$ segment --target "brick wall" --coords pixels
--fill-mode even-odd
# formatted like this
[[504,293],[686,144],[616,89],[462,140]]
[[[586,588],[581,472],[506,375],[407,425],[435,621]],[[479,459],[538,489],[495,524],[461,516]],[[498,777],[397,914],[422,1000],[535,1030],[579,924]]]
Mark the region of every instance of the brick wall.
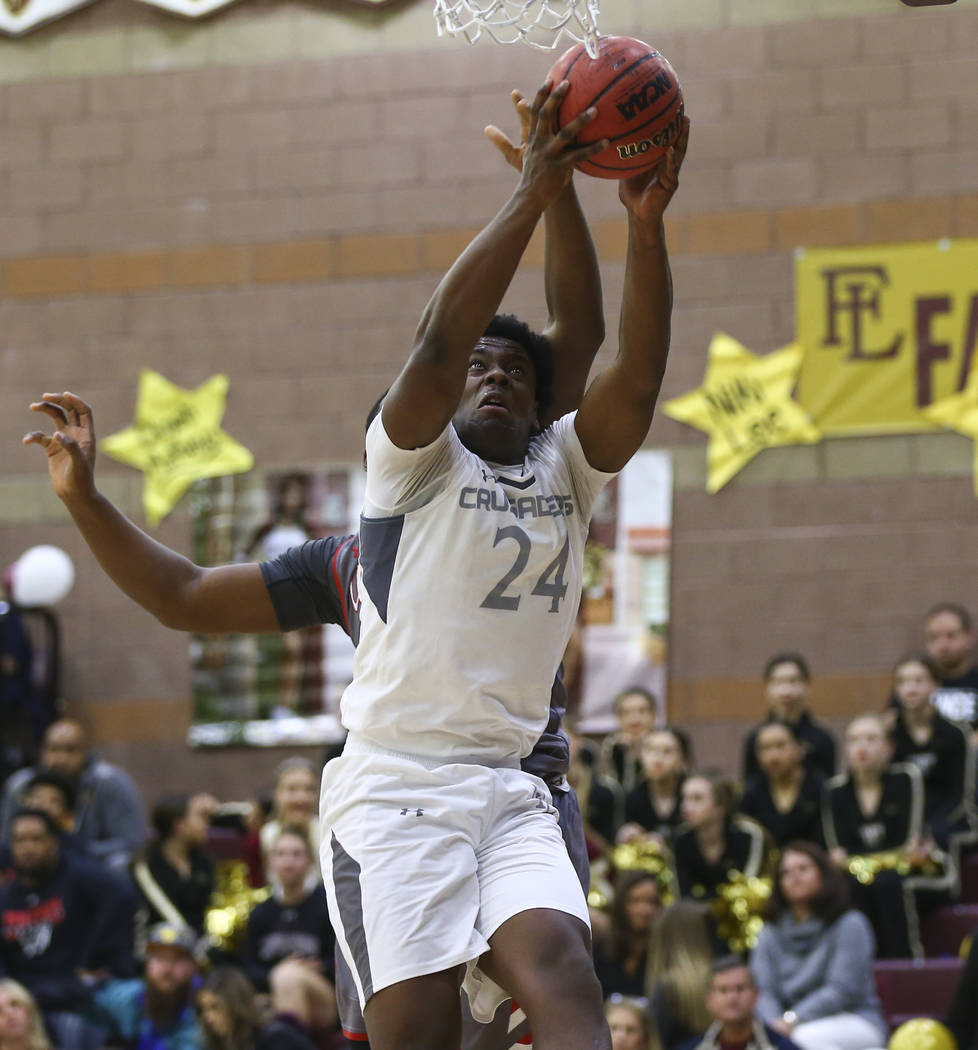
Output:
[[[358,457],[363,413],[399,366],[423,302],[458,249],[504,198],[513,179],[481,134],[486,122],[508,122],[508,88],[532,89],[550,58],[525,49],[432,42],[423,49],[302,57],[295,19],[287,57],[261,46],[186,59],[193,35],[108,1],[66,21],[61,53],[70,54],[69,40],[168,33],[184,67],[131,70],[134,51],[115,48],[117,72],[97,74],[76,59],[48,72],[0,85],[0,564],[40,539],[62,545],[76,560],[79,582],[64,606],[67,699],[94,726],[109,752],[139,766],[154,784],[172,786],[191,776],[234,791],[241,767],[232,756],[188,756],[182,745],[188,690],[185,642],[124,602],[92,566],[48,489],[37,451],[17,444],[29,421],[24,405],[44,389],[74,388],[94,402],[103,435],[130,422],[139,367],[152,366],[187,387],[223,370],[232,378],[225,426],[269,469]],[[723,329],[762,353],[793,337],[792,251],[797,247],[978,235],[977,3],[917,12],[876,1],[847,5],[852,17],[814,17],[827,5],[799,0],[810,16],[777,25],[764,4],[685,5],[703,18],[653,33],[649,5],[612,4],[613,30],[653,38],[681,73],[694,123],[693,142],[670,224],[677,297],[673,353],[664,398],[698,386],[711,334]],[[883,696],[886,668],[917,638],[921,609],[943,597],[977,605],[967,570],[978,551],[969,441],[946,434],[841,441],[764,453],[717,497],[703,492],[705,448],[700,434],[661,417],[650,440],[675,453],[676,473],[670,704],[674,717],[695,727],[705,759],[729,765],[730,728],[759,712],[758,669],[772,650],[790,645],[809,654],[818,677],[816,704],[839,719]],[[602,259],[610,333],[615,331],[625,230],[613,182],[578,179]],[[536,242],[506,305],[541,321],[540,244]],[[99,476],[124,508],[138,516],[139,477],[104,459]],[[258,41],[248,26],[287,16],[263,4],[227,17],[231,36]],[[162,541],[187,549],[187,518],[181,509],[158,530]],[[215,40],[221,20],[194,29]],[[0,68],[13,53],[11,42],[1,43]]]

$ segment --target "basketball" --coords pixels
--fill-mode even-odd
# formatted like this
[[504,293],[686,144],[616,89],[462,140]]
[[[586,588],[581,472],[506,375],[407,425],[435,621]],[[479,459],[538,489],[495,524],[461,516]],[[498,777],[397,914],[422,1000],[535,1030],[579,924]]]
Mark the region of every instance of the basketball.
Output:
[[557,112],[557,125],[561,128],[591,106],[597,107],[598,114],[577,139],[577,145],[585,145],[607,138],[610,146],[577,166],[579,170],[593,176],[619,179],[653,168],[680,133],[684,111],[682,90],[675,72],[667,60],[651,46],[637,39],[619,36],[608,36],[599,38],[599,55],[592,60],[581,43],[562,54],[548,74],[554,86],[567,79],[570,87]]

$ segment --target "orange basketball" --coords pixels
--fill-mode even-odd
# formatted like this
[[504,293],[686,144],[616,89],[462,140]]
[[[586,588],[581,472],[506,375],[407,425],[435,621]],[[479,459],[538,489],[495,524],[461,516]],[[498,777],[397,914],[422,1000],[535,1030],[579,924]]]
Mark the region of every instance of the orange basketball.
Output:
[[555,86],[565,79],[571,84],[557,114],[558,127],[562,127],[592,105],[597,108],[598,114],[577,139],[579,146],[608,138],[610,147],[578,165],[579,170],[597,177],[619,179],[654,167],[681,131],[684,110],[682,90],[675,72],[667,60],[651,46],[637,39],[618,36],[599,37],[599,56],[592,60],[581,43],[562,55],[548,73]]

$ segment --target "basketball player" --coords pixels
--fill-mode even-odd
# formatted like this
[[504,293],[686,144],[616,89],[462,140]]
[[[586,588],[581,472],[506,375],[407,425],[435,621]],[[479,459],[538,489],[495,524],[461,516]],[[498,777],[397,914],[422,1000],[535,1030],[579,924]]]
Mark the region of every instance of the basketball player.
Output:
[[[339,623],[355,642],[360,632],[356,593],[357,537],[333,537],[309,542],[269,563],[202,568],[150,539],[93,490],[94,432],[90,408],[72,394],[49,395],[33,409],[49,414],[67,438],[63,445],[35,432],[26,440],[46,445],[53,480],[105,570],[123,590],[168,625],[204,633],[287,630],[319,623]],[[604,333],[599,275],[593,245],[571,181],[546,211],[545,291],[551,319],[544,330],[557,363],[551,412],[558,415],[579,405],[590,366]],[[554,679],[548,724],[522,768],[542,778],[551,790],[568,852],[585,892],[589,878],[586,848],[576,797],[564,778],[570,763],[567,742],[559,727],[566,699],[560,678]],[[479,1025],[466,1010],[462,1045],[467,1050],[504,1050],[526,1036],[526,1022],[500,1008],[490,1025]],[[366,1040],[359,1004],[348,967],[338,958],[337,989],[344,1031],[354,1040]],[[521,168],[522,150],[493,127],[486,132],[514,167]],[[531,107],[516,91],[513,95],[525,142]],[[63,451],[75,453],[78,462],[66,458]]]
[[512,196],[448,271],[421,318],[412,354],[367,433],[367,480],[360,532],[360,637],[353,680],[343,696],[342,717],[350,733],[343,755],[325,767],[321,802],[325,836],[321,857],[336,934],[358,987],[373,1050],[413,1047],[450,1050],[460,1042],[460,1020],[452,1008],[462,980],[476,1020],[491,1018],[506,989],[526,1011],[537,1048],[580,1050],[611,1046],[591,959],[586,903],[560,839],[547,785],[518,768],[547,719],[540,695],[553,678],[577,612],[588,518],[601,488],[642,445],[650,424],[668,353],[671,294],[662,217],[676,186],[688,128],[655,171],[620,183],[629,229],[618,358],[591,386],[578,409],[540,433],[538,420],[548,366],[545,345],[518,326],[491,323],[539,219],[570,178],[573,165],[607,146],[571,147],[593,112],[554,132],[554,113],[567,88],[546,84],[534,100],[521,177]]

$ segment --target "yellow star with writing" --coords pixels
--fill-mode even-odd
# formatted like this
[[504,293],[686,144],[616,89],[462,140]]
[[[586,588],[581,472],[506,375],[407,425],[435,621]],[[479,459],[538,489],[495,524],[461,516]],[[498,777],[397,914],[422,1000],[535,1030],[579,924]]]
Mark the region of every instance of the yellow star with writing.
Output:
[[147,520],[155,526],[168,514],[192,482],[198,479],[248,471],[255,463],[251,452],[219,428],[225,410],[228,381],[226,376],[218,374],[212,376],[194,390],[178,387],[156,371],[141,369],[134,424],[104,439],[100,445],[109,455],[144,472],[143,503]]
[[803,354],[802,346],[793,344],[763,356],[754,354],[730,336],[718,332],[710,343],[706,374],[701,387],[671,400],[664,405],[664,411],[670,417],[703,430],[709,435],[707,492],[715,493],[763,449],[777,446],[818,442],[822,435],[792,395]]
[[967,383],[964,390],[935,402],[922,410],[923,415],[930,421],[944,425],[957,432],[975,439],[973,458],[973,485],[976,496],[978,496],[978,370],[973,365],[969,370]]

